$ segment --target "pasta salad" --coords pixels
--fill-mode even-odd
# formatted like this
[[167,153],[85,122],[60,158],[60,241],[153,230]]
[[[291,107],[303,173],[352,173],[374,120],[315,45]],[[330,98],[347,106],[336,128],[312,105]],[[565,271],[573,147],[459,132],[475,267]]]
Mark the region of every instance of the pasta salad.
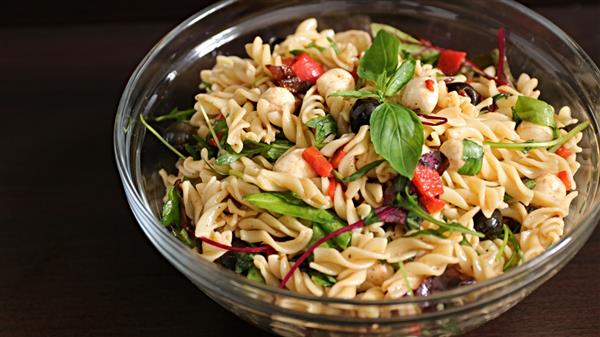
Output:
[[576,156],[582,149],[577,145],[588,123],[575,120],[568,106],[557,110],[541,99],[537,80],[524,73],[513,79],[506,57],[504,29],[498,32],[498,48],[486,55],[470,59],[466,52],[440,47],[387,25],[371,24],[371,32],[319,30],[316,18],[302,21],[295,32],[277,43],[267,43],[259,36],[245,46],[247,57],[218,55],[214,67],[200,72],[200,90],[192,110],[175,110],[148,121],[140,114],[141,123],[179,157],[174,174],[159,170],[166,188],[161,223],[202,258],[222,265],[252,280],[303,294],[353,299],[391,299],[407,296],[421,296],[492,278],[534,257],[561,239],[570,203],[578,195],[573,177],[579,167]]

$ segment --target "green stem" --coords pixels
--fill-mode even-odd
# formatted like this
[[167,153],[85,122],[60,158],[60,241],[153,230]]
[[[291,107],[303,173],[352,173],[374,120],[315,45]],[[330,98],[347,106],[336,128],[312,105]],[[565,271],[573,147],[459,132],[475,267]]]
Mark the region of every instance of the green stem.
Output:
[[405,270],[403,261],[399,261],[399,268],[401,272],[407,288],[407,292],[410,296],[414,296],[414,295],[411,284],[410,284],[406,270]]
[[195,109],[190,109],[186,110],[178,111],[176,112],[163,115],[156,118],[155,121],[158,122],[170,119],[178,119],[182,117],[184,118],[188,118],[195,113]]
[[567,133],[551,141],[543,142],[517,143],[488,142],[484,142],[485,145],[488,145],[492,148],[502,148],[520,150],[534,148],[548,148],[548,151],[555,152],[561,146],[570,139],[586,128],[590,124],[588,120],[575,127]]
[[154,135],[168,148],[180,158],[184,159],[187,158],[170,144],[153,128],[147,123],[143,116],[144,115],[140,113],[140,120],[143,125],[147,129]]
[[504,232],[503,242],[495,258],[497,262],[498,262],[504,253],[505,248],[508,243],[509,233],[510,230],[506,224],[503,224]]

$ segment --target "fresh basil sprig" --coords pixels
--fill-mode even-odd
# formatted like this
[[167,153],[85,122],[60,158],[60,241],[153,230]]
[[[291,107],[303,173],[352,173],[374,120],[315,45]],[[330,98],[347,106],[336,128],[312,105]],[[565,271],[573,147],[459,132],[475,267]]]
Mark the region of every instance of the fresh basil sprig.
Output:
[[405,107],[392,103],[385,102],[377,107],[373,112],[370,118],[371,131],[370,135],[376,152],[389,162],[392,168],[400,174],[408,178],[412,178],[415,169],[421,156],[424,139],[423,127],[419,118],[413,111]]
[[306,125],[311,128],[315,128],[315,145],[319,148],[323,146],[323,142],[329,135],[337,133],[337,123],[330,114],[326,114],[328,115],[313,118],[307,121]]
[[[244,199],[255,206],[272,212],[299,218],[314,222],[319,223],[324,232],[328,234],[338,229],[345,227],[346,223],[335,214],[326,210],[315,208],[304,203],[302,200],[296,199],[288,193],[266,192],[258,193],[246,195]],[[344,249],[349,245],[351,237],[351,232],[346,232],[331,239],[339,248]]]
[[483,156],[484,154],[482,146],[468,139],[463,139],[463,156],[464,164],[458,171],[459,174],[472,176],[478,174],[482,168]]
[[396,72],[398,61],[399,40],[392,35],[384,31],[380,31],[376,36],[370,48],[366,50],[364,55],[360,60],[357,72],[360,77],[366,80],[375,81],[378,85],[378,89],[382,89],[386,82],[388,76]]

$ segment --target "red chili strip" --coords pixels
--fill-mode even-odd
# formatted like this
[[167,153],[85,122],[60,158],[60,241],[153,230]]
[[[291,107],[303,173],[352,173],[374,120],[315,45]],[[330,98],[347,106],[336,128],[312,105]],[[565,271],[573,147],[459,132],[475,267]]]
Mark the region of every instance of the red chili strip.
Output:
[[270,246],[248,247],[239,247],[226,245],[210,239],[206,237],[199,237],[198,239],[208,244],[225,250],[238,252],[251,253],[257,253],[271,251],[274,249]]
[[[301,255],[291,267],[288,272],[281,281],[278,288],[285,288],[287,283],[294,273],[299,267],[313,252],[313,251],[323,243],[333,238],[334,237],[354,229],[359,228],[364,226],[364,221],[360,219],[360,221],[334,231],[326,235],[322,238],[316,241],[312,246],[308,247],[306,251]],[[380,219],[387,217],[390,213],[394,212],[394,207],[383,207],[375,211]]]

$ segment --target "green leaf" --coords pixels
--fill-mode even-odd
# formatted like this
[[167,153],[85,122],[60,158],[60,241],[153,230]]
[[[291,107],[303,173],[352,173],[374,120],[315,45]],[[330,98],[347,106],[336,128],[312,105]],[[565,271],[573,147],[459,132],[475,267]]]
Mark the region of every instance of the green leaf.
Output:
[[330,46],[334,51],[336,54],[337,55],[341,54],[338,46],[336,42],[331,37],[327,37],[328,43],[329,41]]
[[550,127],[555,130],[556,124],[552,107],[547,103],[541,100],[540,100],[526,96],[519,96],[513,109],[513,118],[516,122],[523,121],[527,121],[536,124]]
[[180,110],[176,107],[168,113],[164,115],[159,116],[154,120],[158,122],[166,120],[173,119],[180,121],[188,121],[191,117],[196,111],[195,109]]
[[397,93],[413,78],[415,70],[416,61],[411,59],[402,63],[391,78],[389,80],[386,86],[385,96],[393,96]]
[[252,266],[248,271],[247,275],[246,277],[250,280],[261,283],[265,283],[265,281],[259,269],[254,266]]
[[307,121],[306,125],[311,128],[315,128],[315,142],[317,147],[321,147],[325,139],[330,135],[337,133],[337,123],[329,113],[327,115],[319,117],[315,117]]
[[422,44],[422,42],[408,34],[394,27],[388,25],[376,23],[372,23],[371,28],[373,36],[375,36],[382,30],[394,35],[399,41],[399,50],[403,55],[404,58],[409,57],[419,59],[424,63],[434,64],[439,57],[439,51],[427,47]]
[[478,174],[482,167],[483,156],[484,154],[482,146],[468,139],[463,139],[463,156],[464,164],[458,171],[459,174],[472,176]]
[[186,229],[182,228],[178,231],[173,231],[173,234],[181,241],[189,247],[191,248],[195,248],[196,246],[196,241],[190,237]]
[[367,80],[377,81],[381,75],[386,76],[385,74],[391,74],[395,72],[398,62],[398,57],[399,43],[398,39],[384,30],[379,31],[370,48],[366,50],[364,55],[360,60],[358,68],[358,76]]
[[520,150],[538,148],[548,148],[548,151],[555,152],[561,146],[570,139],[586,128],[590,124],[588,120],[584,122],[579,124],[567,133],[551,141],[543,142],[535,142],[513,143],[491,142],[484,142],[484,145],[488,145],[492,148],[504,148],[509,149]]
[[383,30],[397,37],[399,40],[416,44],[420,44],[419,40],[404,32],[394,27],[387,25],[379,23],[373,23],[369,26],[371,27],[371,32],[373,36],[378,36],[379,31]]
[[510,96],[509,94],[501,93],[499,94],[497,94],[492,97],[493,103],[497,103],[500,99],[505,99],[509,97]]
[[375,168],[384,162],[386,161],[384,160],[376,160],[364,166],[349,176],[339,179],[343,182],[348,183],[359,179],[365,175],[371,170]]
[[163,137],[152,127],[148,124],[143,115],[143,114],[140,113],[139,117],[140,121],[145,128],[149,131],[162,143],[170,150],[178,156],[179,158],[183,159],[187,158],[176,149]]
[[[266,152],[261,152],[261,154],[270,160],[274,161],[276,160],[293,146],[294,144],[287,140],[275,140],[270,144],[262,144],[264,145],[268,145]],[[252,143],[261,144],[253,141],[248,141]]]
[[423,127],[419,118],[414,112],[407,108],[396,104],[386,102],[378,106],[373,112],[370,118],[371,138],[376,152],[389,162],[392,168],[400,174],[408,178],[412,178],[414,171],[421,156],[422,148],[424,140]]
[[506,271],[516,266],[525,261],[525,257],[523,253],[519,242],[516,238],[514,234],[510,230],[507,225],[504,225],[505,233],[509,234],[508,235],[508,242],[511,247],[513,251],[509,259],[505,264],[503,271]]
[[363,91],[353,90],[349,90],[345,91],[340,91],[329,94],[329,97],[344,97],[359,98],[357,99],[364,98],[375,98],[380,99],[380,96],[375,93]]
[[422,219],[412,211],[409,211],[406,218],[405,223],[406,232],[412,231],[416,231],[420,230],[422,221]]
[[174,186],[169,186],[167,193],[167,201],[163,204],[161,222],[163,225],[168,226],[172,225],[174,226],[178,226],[180,221],[180,197],[176,187]]
[[312,281],[317,285],[321,286],[322,287],[330,287],[334,285],[337,281],[335,277],[318,272],[318,271],[311,270],[308,272],[310,276]]
[[237,257],[235,265],[235,272],[239,274],[243,274],[245,273],[254,266],[254,261],[253,263],[254,255],[255,254],[241,252],[237,252],[236,257]]
[[269,160],[276,160],[294,144],[286,140],[276,140],[270,144],[261,143],[253,141],[244,141],[244,145],[242,150],[240,153],[236,153],[229,147],[227,147],[227,151],[223,153],[216,159],[215,164],[219,166],[229,165],[242,157],[249,157],[261,154]]
[[[314,222],[321,224],[322,229],[328,234],[338,229],[345,227],[346,223],[335,214],[326,210],[315,208],[306,204],[302,201],[294,198],[288,193],[266,192],[258,193],[246,195],[244,199],[255,206],[272,212],[299,218]],[[348,246],[351,238],[350,232],[346,232],[337,236],[332,239],[337,246],[344,249]]]
[[301,49],[294,49],[290,51],[290,54],[294,56],[297,56],[303,53],[305,53],[305,51]]
[[[320,224],[316,223],[315,222],[312,226],[313,234],[311,240],[307,246],[307,247],[311,247],[312,246],[319,240],[323,238],[326,234],[324,230],[322,228]],[[323,243],[318,247],[325,248],[332,248],[332,243],[331,245],[329,241],[327,241]]]

